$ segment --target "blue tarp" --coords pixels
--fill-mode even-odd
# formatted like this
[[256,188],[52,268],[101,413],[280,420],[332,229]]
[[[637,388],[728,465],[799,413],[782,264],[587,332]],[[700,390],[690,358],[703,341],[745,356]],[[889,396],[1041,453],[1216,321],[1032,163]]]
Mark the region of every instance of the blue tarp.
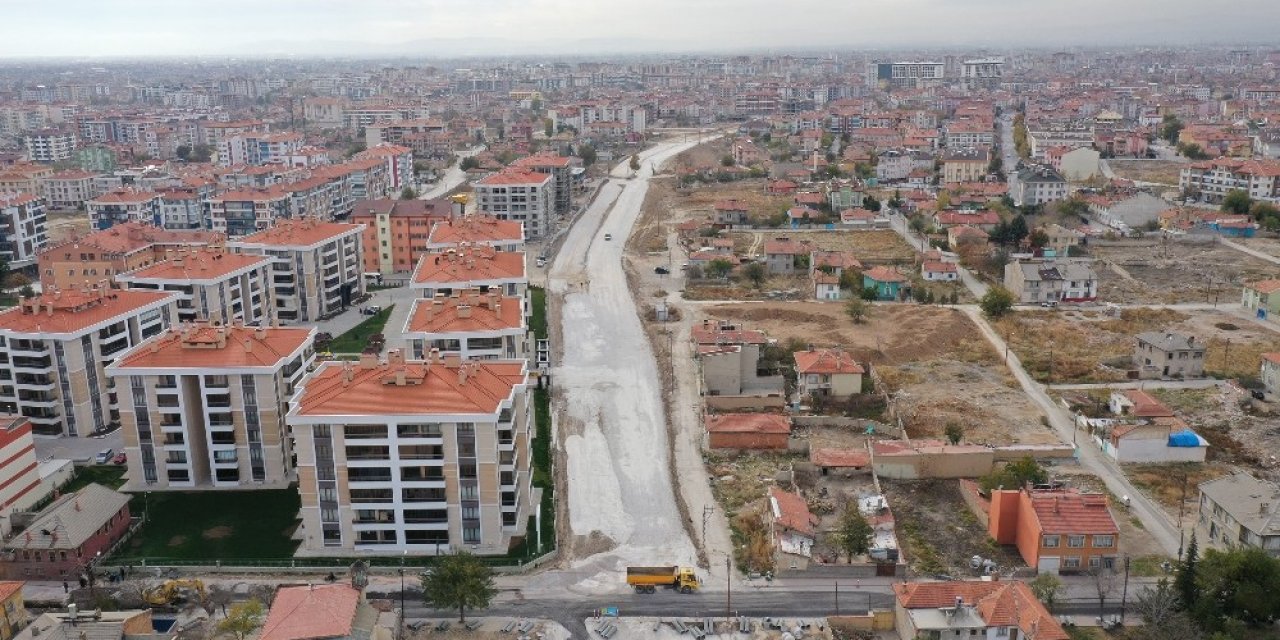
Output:
[[1191,430],[1187,429],[1180,432],[1171,434],[1168,440],[1168,446],[1173,447],[1197,447],[1201,446],[1201,438]]

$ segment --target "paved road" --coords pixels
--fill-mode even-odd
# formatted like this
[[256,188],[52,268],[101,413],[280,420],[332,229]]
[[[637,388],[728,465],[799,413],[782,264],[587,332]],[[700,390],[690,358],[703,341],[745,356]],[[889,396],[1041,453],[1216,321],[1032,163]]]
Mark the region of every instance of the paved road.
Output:
[[[891,228],[897,232],[909,245],[923,252],[929,248],[927,241],[921,236],[912,231],[909,227],[905,215],[889,215]],[[962,282],[978,300],[987,293],[988,286],[980,281],[967,269],[957,264],[957,269]]]
[[50,459],[69,459],[75,461],[91,461],[98,452],[110,448],[117,452],[122,451],[124,446],[123,433],[121,429],[116,430],[101,437],[59,437],[38,435],[34,437],[35,454],[38,460],[42,461]]
[[465,182],[466,174],[461,168],[461,159],[474,156],[486,148],[482,145],[456,154],[457,160],[453,165],[447,168],[443,177],[430,189],[420,195],[418,199],[432,199],[442,197]]

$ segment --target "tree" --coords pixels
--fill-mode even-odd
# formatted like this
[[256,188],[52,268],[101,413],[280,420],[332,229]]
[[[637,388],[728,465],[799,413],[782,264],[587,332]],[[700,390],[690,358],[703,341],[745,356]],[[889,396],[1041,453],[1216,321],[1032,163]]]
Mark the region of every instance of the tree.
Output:
[[578,156],[582,161],[585,166],[591,166],[596,160],[597,155],[593,146],[588,144],[579,145]]
[[1051,612],[1064,586],[1060,578],[1052,573],[1041,573],[1028,583],[1028,585],[1035,597],[1042,602]]
[[1033,248],[1041,248],[1045,246],[1049,243],[1050,239],[1045,231],[1037,229],[1029,235],[1029,242]]
[[863,287],[859,295],[859,298],[865,301],[875,301],[879,296],[877,288],[873,286]]
[[10,267],[8,261],[0,258],[0,296],[7,292],[7,283],[9,279],[10,271]]
[[1239,215],[1246,215],[1250,212],[1253,202],[1247,191],[1236,189],[1228,191],[1221,204],[1221,211],[1232,213]]
[[193,162],[203,163],[211,161],[213,150],[213,146],[206,144],[198,144],[193,147],[189,160]]
[[1200,145],[1195,143],[1185,143],[1179,142],[1176,147],[1177,152],[1190,160],[1202,160],[1207,159],[1211,156],[1204,151]]
[[845,308],[846,312],[852,321],[856,324],[860,324],[864,322],[869,310],[869,304],[864,300],[860,298],[851,298],[846,304]]
[[640,169],[640,165],[638,155],[634,154],[630,157],[629,163],[629,167],[632,172],[636,172]]
[[839,287],[843,290],[853,292],[857,292],[861,290],[863,279],[862,275],[858,270],[852,269],[846,269],[842,271],[839,280]]
[[1134,608],[1135,612],[1139,614],[1146,625],[1161,625],[1179,613],[1180,605],[1178,594],[1167,578],[1160,578],[1154,587],[1145,587],[1138,592]]
[[418,196],[417,192],[411,187],[406,186],[402,190],[400,195],[400,199],[405,200],[415,200]]
[[459,613],[459,622],[465,622],[466,609],[480,609],[487,608],[496,592],[491,569],[477,557],[464,550],[459,550],[451,554],[443,556],[435,565],[430,573],[422,576],[423,595],[425,602],[438,609],[457,609]]
[[264,607],[258,599],[251,599],[231,607],[228,615],[217,624],[217,631],[221,634],[230,634],[237,640],[243,640],[259,627],[264,613]]
[[707,277],[721,279],[726,278],[733,268],[733,265],[728,259],[718,258],[709,262],[704,270]]
[[1191,611],[1193,617],[1208,631],[1231,630],[1233,620],[1239,626],[1260,628],[1272,626],[1280,616],[1280,598],[1275,597],[1280,591],[1280,559],[1257,547],[1247,547],[1225,552],[1210,549],[1198,564],[1196,577],[1199,589],[1194,606]]
[[1003,287],[998,285],[994,285],[989,288],[987,292],[981,299],[979,304],[984,313],[989,317],[994,318],[998,318],[1003,316],[1009,312],[1012,308],[1014,301],[1012,293]]
[[550,138],[554,136],[554,128],[553,121],[549,118],[544,118],[544,133],[545,137]]
[[479,161],[475,156],[470,156],[462,159],[459,166],[462,171],[469,171],[479,167]]
[[20,296],[24,299],[29,299],[35,297],[36,293],[32,286],[29,284],[22,287],[20,291]]
[[887,201],[887,204],[890,209],[896,210],[900,210],[904,203],[901,197],[900,189],[895,189],[893,196]]
[[232,589],[215,584],[211,584],[208,588],[208,594],[206,600],[206,610],[211,617],[215,609],[220,609],[224,618],[228,616],[228,605],[232,604],[235,595]]
[[1264,201],[1260,201],[1253,204],[1250,209],[1249,213],[1256,222],[1263,223],[1269,218],[1273,218],[1280,217],[1280,209],[1269,202]]
[[881,208],[881,204],[879,200],[872,196],[868,196],[864,199],[863,208],[873,212],[879,212]]
[[851,565],[853,556],[865,554],[869,549],[869,542],[873,533],[873,529],[859,510],[855,502],[847,505],[837,525],[835,533],[835,542],[839,550],[844,551]]
[[979,481],[983,491],[991,491],[1002,487],[1006,489],[1017,490],[1028,484],[1037,485],[1046,483],[1048,479],[1048,473],[1032,457],[1025,457],[1019,460],[1011,462],[983,477]]
[[945,426],[944,433],[949,443],[953,445],[958,445],[963,439],[965,431],[963,425],[958,422],[950,421]]
[[1166,114],[1163,118],[1159,136],[1172,145],[1177,143],[1181,131],[1184,127],[1183,123],[1175,116],[1171,114]]
[[177,158],[185,162],[190,160],[192,149],[189,145],[179,145],[175,151]]
[[767,278],[767,272],[765,266],[758,262],[752,262],[743,267],[742,271],[742,275],[753,284],[756,289],[760,289]]
[[726,154],[721,157],[720,164],[724,167],[731,167],[735,164],[733,156],[730,154]]
[[1088,571],[1090,578],[1099,602],[1099,616],[1105,616],[1105,603],[1107,599],[1114,591],[1116,587],[1116,572],[1112,569],[1101,567]]

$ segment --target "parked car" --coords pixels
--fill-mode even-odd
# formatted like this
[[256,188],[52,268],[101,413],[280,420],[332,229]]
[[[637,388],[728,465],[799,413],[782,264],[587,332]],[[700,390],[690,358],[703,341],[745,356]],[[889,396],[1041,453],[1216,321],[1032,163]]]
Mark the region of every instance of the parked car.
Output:
[[605,240],[608,241],[612,240],[612,234],[606,233],[604,237]]
[[366,315],[375,315],[379,313],[382,309],[382,307],[378,305],[370,305],[362,308],[362,313]]
[[540,268],[545,266],[546,263],[546,259],[542,257],[538,257],[536,260],[536,266]]
[[666,275],[670,273],[668,268],[662,266],[658,266],[654,270],[656,274],[661,275]]
[[106,464],[112,460],[114,453],[113,449],[108,448],[97,453],[95,457],[95,462],[98,464]]
[[122,465],[126,464],[127,460],[127,456],[125,452],[120,452],[115,455],[112,459],[112,463],[118,465]]

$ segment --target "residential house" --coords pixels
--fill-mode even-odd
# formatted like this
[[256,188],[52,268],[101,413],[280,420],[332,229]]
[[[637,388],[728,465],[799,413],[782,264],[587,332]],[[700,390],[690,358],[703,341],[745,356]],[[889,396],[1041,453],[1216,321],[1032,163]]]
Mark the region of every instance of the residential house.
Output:
[[89,610],[57,610],[44,613],[36,618],[24,629],[14,636],[14,640],[171,640],[178,638],[179,625],[165,625],[166,631],[157,631],[157,621],[153,620],[151,609],[104,611],[100,609]]
[[178,321],[209,320],[229,323],[237,321],[270,325],[276,321],[272,267],[273,259],[265,256],[229,253],[220,249],[198,249],[190,251],[179,250],[169,259],[128,273],[116,275],[116,279],[128,289],[172,292],[178,294],[177,305]]
[[1130,197],[1116,201],[1098,201],[1090,204],[1090,209],[1100,222],[1116,230],[1123,235],[1133,231],[1139,231],[1159,222],[1160,214],[1169,208],[1169,202],[1145,192],[1140,192]]
[[786,237],[780,237],[765,241],[763,249],[765,256],[765,264],[769,273],[786,275],[798,272],[808,271],[810,267],[810,257],[816,246],[811,241],[805,240],[796,241]]
[[1079,573],[1101,569],[1113,570],[1118,567],[1119,547],[1119,529],[1109,510],[1107,498],[1104,494],[1087,494],[1072,490],[1038,490],[1020,488],[992,490],[990,498],[988,534],[1000,544],[1015,545],[1024,561],[1039,573]]
[[13,512],[24,511],[45,497],[52,488],[44,485],[39,471],[31,425],[26,418],[16,415],[2,414],[0,418],[0,477],[5,479],[0,485],[0,538],[9,535]]
[[827,200],[832,211],[841,211],[846,209],[863,207],[865,200],[865,194],[861,189],[857,189],[848,184],[841,184],[836,188],[832,188],[827,191]]
[[1258,479],[1244,471],[1199,484],[1200,496],[1196,529],[1199,544],[1221,550],[1231,550],[1246,547],[1259,548],[1276,557],[1280,557],[1280,486],[1268,481]]
[[775,552],[775,566],[779,569],[803,570],[808,567],[817,534],[816,528],[819,522],[818,518],[811,513],[805,500],[801,495],[772,486],[768,488],[769,508],[767,513],[772,542]]
[[948,247],[954,250],[958,249],[961,245],[970,243],[979,244],[985,246],[989,240],[989,236],[987,232],[977,227],[965,225],[954,226],[947,229]]
[[783,415],[760,413],[726,413],[724,414],[708,414],[705,419],[705,426],[708,436],[708,446],[713,449],[730,449],[787,451],[791,428],[791,419]]
[[27,623],[27,614],[24,604],[23,591],[24,581],[2,581],[0,585],[0,640],[12,640]]
[[856,229],[867,229],[888,228],[889,224],[889,219],[880,213],[871,211],[864,208],[852,208],[840,210],[840,225],[845,228]]
[[117,394],[104,370],[125,350],[157,334],[176,321],[175,294],[162,292],[110,290],[96,285],[82,290],[49,290],[0,313],[0,336],[7,358],[0,362],[0,377],[14,383],[0,388],[0,412],[25,416],[37,433],[83,436],[104,430],[117,419]]
[[840,277],[824,271],[813,270],[810,274],[813,298],[817,300],[830,301],[839,300],[843,297],[840,285]]
[[828,396],[845,397],[862,392],[862,377],[865,372],[864,368],[856,362],[851,354],[841,349],[811,349],[794,353],[795,364],[797,373],[797,393],[802,398],[810,396]]
[[780,396],[783,391],[784,380],[782,375],[759,371],[760,352],[768,342],[766,335],[759,330],[748,330],[724,321],[704,320],[702,324],[692,327],[691,335],[701,367],[705,392],[709,396],[740,396],[745,395]]
[[389,637],[395,632],[390,629],[376,629],[380,611],[366,600],[362,588],[338,582],[330,584],[279,586],[256,640],[367,640]]
[[988,232],[992,231],[1002,222],[998,213],[992,210],[983,209],[979,210],[956,210],[938,211],[933,217],[934,223],[938,228],[947,229],[955,227],[973,227]]
[[1068,302],[1087,302],[1096,300],[1098,293],[1098,280],[1093,270],[1083,262],[1067,261],[1056,261],[1018,260],[1005,265],[1004,285],[1014,296],[1018,303],[1026,304]]
[[1280,394],[1280,352],[1270,352],[1261,354],[1261,363],[1260,380],[1263,385],[1268,398],[1273,399]]
[[1170,332],[1143,332],[1136,337],[1136,346],[1133,361],[1142,379],[1177,378],[1198,378],[1203,376],[1206,347],[1205,343],[1196,341],[1194,337]]
[[3,544],[3,552],[0,556],[0,578],[27,580],[71,580],[83,571],[86,564],[100,554],[106,554],[124,535],[130,524],[129,497],[96,483],[91,483],[78,491],[61,496],[39,511],[24,530],[13,533]]
[[946,151],[941,155],[940,160],[942,164],[942,181],[947,184],[956,183],[978,182],[986,175],[990,160],[990,152],[985,148],[954,148]]
[[1244,284],[1242,304],[1246,310],[1253,312],[1260,319],[1265,319],[1274,314],[1280,313],[1280,279],[1271,279]]
[[1014,580],[973,581],[899,582],[892,585],[895,597],[895,629],[900,638],[926,638],[941,640],[964,637],[989,639],[1006,638],[1013,640],[1067,640],[1071,637],[1039,600],[1025,582]]
[[901,273],[896,268],[884,266],[877,266],[863,271],[863,287],[876,289],[876,300],[896,300],[903,299],[910,294],[910,283],[908,277]]
[[315,328],[248,327],[241,325],[182,324],[129,350],[105,369],[119,389],[129,389],[120,410],[131,491],[218,489],[283,488],[295,481],[291,438],[283,420],[289,397],[313,364]]
[[749,207],[741,201],[734,199],[717,201],[714,205],[715,213],[714,224],[728,227],[743,226],[750,224],[749,211]]
[[303,381],[291,402],[287,421],[294,435],[301,500],[303,550],[323,554],[379,553],[441,555],[465,548],[476,554],[507,554],[513,539],[525,535],[527,522],[539,502],[532,492],[530,473],[533,411],[526,360],[464,360],[434,352],[423,360],[407,360],[401,351],[392,349],[384,362],[369,354],[357,362],[326,362]]
[[1069,229],[1055,223],[1040,229],[1049,240],[1043,248],[1052,251],[1052,256],[1065,257],[1070,255],[1071,247],[1079,246],[1084,238],[1084,234],[1073,229]]
[[438,294],[432,299],[423,298],[415,299],[403,329],[403,337],[407,342],[412,359],[426,358],[434,349],[444,355],[457,355],[464,359],[497,359],[514,360],[528,357],[528,324],[522,301],[519,297],[502,297],[495,290],[484,294],[477,290],[458,290],[449,295]]
[[922,264],[921,271],[922,275],[926,281],[957,281],[959,278],[958,267],[955,263],[938,260],[925,260]]
[[1017,177],[1012,195],[1016,206],[1034,206],[1068,198],[1068,183],[1059,173],[1050,167],[1042,165],[1038,165],[1030,167],[1024,167],[1017,172]]
[[307,219],[281,220],[272,228],[239,238],[227,246],[238,253],[268,257],[271,261],[271,280],[276,316],[282,322],[312,322],[340,313],[365,294],[363,226]]

